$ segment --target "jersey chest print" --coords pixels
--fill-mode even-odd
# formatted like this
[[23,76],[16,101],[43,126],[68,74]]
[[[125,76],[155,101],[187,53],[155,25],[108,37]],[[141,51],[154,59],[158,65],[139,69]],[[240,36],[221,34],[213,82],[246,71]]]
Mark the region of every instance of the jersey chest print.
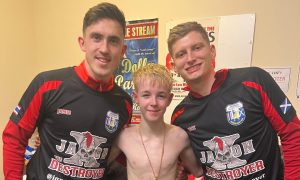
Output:
[[[56,145],[56,151],[66,154],[65,158],[55,155],[52,157],[48,168],[68,176],[82,178],[88,178],[97,179],[103,177],[105,168],[100,168],[100,163],[96,160],[102,159],[106,159],[108,152],[109,148],[100,148],[101,144],[107,143],[107,138],[105,138],[94,135],[88,131],[82,132],[75,131],[71,131],[69,136],[73,137],[75,141],[68,141],[64,139],[61,139],[61,143],[58,145]],[[106,115],[105,128],[109,133],[113,133],[117,130],[119,122],[119,114],[108,111]]]
[[70,134],[77,142],[69,142],[65,140],[61,140],[61,144],[56,146],[57,151],[67,154],[72,156],[68,158],[64,158],[56,156],[52,158],[48,168],[59,172],[65,175],[74,177],[87,178],[91,178],[95,179],[103,177],[104,172],[104,168],[99,168],[100,164],[96,161],[99,159],[105,159],[108,152],[108,148],[103,148],[99,147],[102,143],[106,143],[107,139],[93,135],[89,132],[81,132],[71,131]]
[[[211,151],[206,151],[201,152],[202,157],[201,160],[202,163],[212,163],[211,168],[207,167],[207,175],[208,175],[214,178],[218,178],[235,179],[243,177],[254,173],[262,170],[265,168],[262,160],[258,160],[252,163],[248,164],[246,160],[239,158],[243,155],[246,155],[255,152],[253,145],[252,140],[245,141],[240,144],[234,144],[235,142],[240,136],[239,134],[235,134],[227,136],[221,137],[215,136],[210,140],[203,142],[203,145],[209,148]],[[229,168],[233,170],[225,170]]]

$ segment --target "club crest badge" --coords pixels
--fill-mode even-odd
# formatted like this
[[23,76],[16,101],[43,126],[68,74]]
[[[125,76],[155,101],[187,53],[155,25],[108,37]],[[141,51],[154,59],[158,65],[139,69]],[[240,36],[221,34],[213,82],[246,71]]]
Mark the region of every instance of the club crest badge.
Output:
[[245,111],[243,106],[242,102],[239,101],[239,102],[232,104],[226,106],[226,114],[228,122],[232,125],[237,126],[243,123],[246,117]]
[[119,114],[109,111],[108,111],[106,116],[105,125],[106,130],[111,133],[115,132],[118,128],[119,122]]

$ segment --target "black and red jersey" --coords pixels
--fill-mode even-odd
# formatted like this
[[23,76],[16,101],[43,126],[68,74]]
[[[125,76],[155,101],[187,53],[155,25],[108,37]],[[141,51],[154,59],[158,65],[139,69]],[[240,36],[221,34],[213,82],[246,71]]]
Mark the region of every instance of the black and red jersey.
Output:
[[23,165],[19,163],[24,162],[24,155],[25,147],[24,145],[36,127],[38,128],[41,144],[26,167],[27,179],[55,179],[59,180],[74,179],[103,179],[107,164],[107,159],[113,142],[122,128],[131,119],[132,105],[132,101],[130,96],[112,81],[106,85],[100,85],[93,87],[93,83],[91,83],[82,63],[79,67],[55,70],[41,73],[33,80],[23,96],[15,110],[10,117],[10,121],[3,133],[4,149],[4,173],[7,179],[18,179],[16,174],[23,169]]
[[[300,122],[297,117],[296,112],[289,100],[269,74],[260,68],[251,67],[228,70],[221,70],[216,73],[216,81],[212,88],[211,94],[202,97],[192,92],[175,108],[172,117],[172,123],[185,129],[188,134],[197,159],[202,163],[206,170],[205,179],[245,179],[249,180],[256,179],[276,180],[283,179],[300,179]],[[281,139],[282,147],[284,157],[282,158],[277,134]]]

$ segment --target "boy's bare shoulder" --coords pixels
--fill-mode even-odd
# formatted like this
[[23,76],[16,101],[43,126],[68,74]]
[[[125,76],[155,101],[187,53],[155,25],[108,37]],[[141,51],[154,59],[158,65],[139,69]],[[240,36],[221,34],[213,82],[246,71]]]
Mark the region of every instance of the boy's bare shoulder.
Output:
[[134,134],[135,135],[138,131],[137,130],[138,126],[131,126],[124,128],[121,132],[121,136],[130,135]]
[[118,140],[118,144],[119,148],[123,150],[123,148],[125,148],[126,144],[127,146],[129,142],[130,143],[136,139],[137,136],[138,138],[137,134],[138,130],[137,132],[137,127],[135,126],[129,126],[131,127],[127,127],[122,130],[119,135]]
[[184,140],[188,139],[188,136],[186,132],[181,128],[180,127],[169,124],[168,125],[169,133],[172,137],[177,138],[179,139],[177,140]]

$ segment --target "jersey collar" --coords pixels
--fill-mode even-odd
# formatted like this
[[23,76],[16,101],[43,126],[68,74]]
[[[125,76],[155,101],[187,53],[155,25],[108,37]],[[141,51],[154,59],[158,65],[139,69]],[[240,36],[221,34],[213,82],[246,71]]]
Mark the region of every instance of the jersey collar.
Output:
[[107,83],[100,81],[94,79],[88,75],[84,62],[84,60],[80,65],[75,67],[74,69],[77,74],[83,82],[93,89],[98,91],[100,92],[104,92],[112,90],[114,86],[114,77],[112,76],[108,82],[109,83]]
[[[215,80],[211,89],[211,90],[210,94],[214,92],[223,84],[227,77],[228,73],[228,69],[222,69],[218,71],[217,71],[215,75]],[[190,87],[188,86],[187,85],[184,89],[184,90],[189,91],[190,91],[190,93],[193,97],[197,98],[201,98],[204,97],[196,92],[191,91]]]

